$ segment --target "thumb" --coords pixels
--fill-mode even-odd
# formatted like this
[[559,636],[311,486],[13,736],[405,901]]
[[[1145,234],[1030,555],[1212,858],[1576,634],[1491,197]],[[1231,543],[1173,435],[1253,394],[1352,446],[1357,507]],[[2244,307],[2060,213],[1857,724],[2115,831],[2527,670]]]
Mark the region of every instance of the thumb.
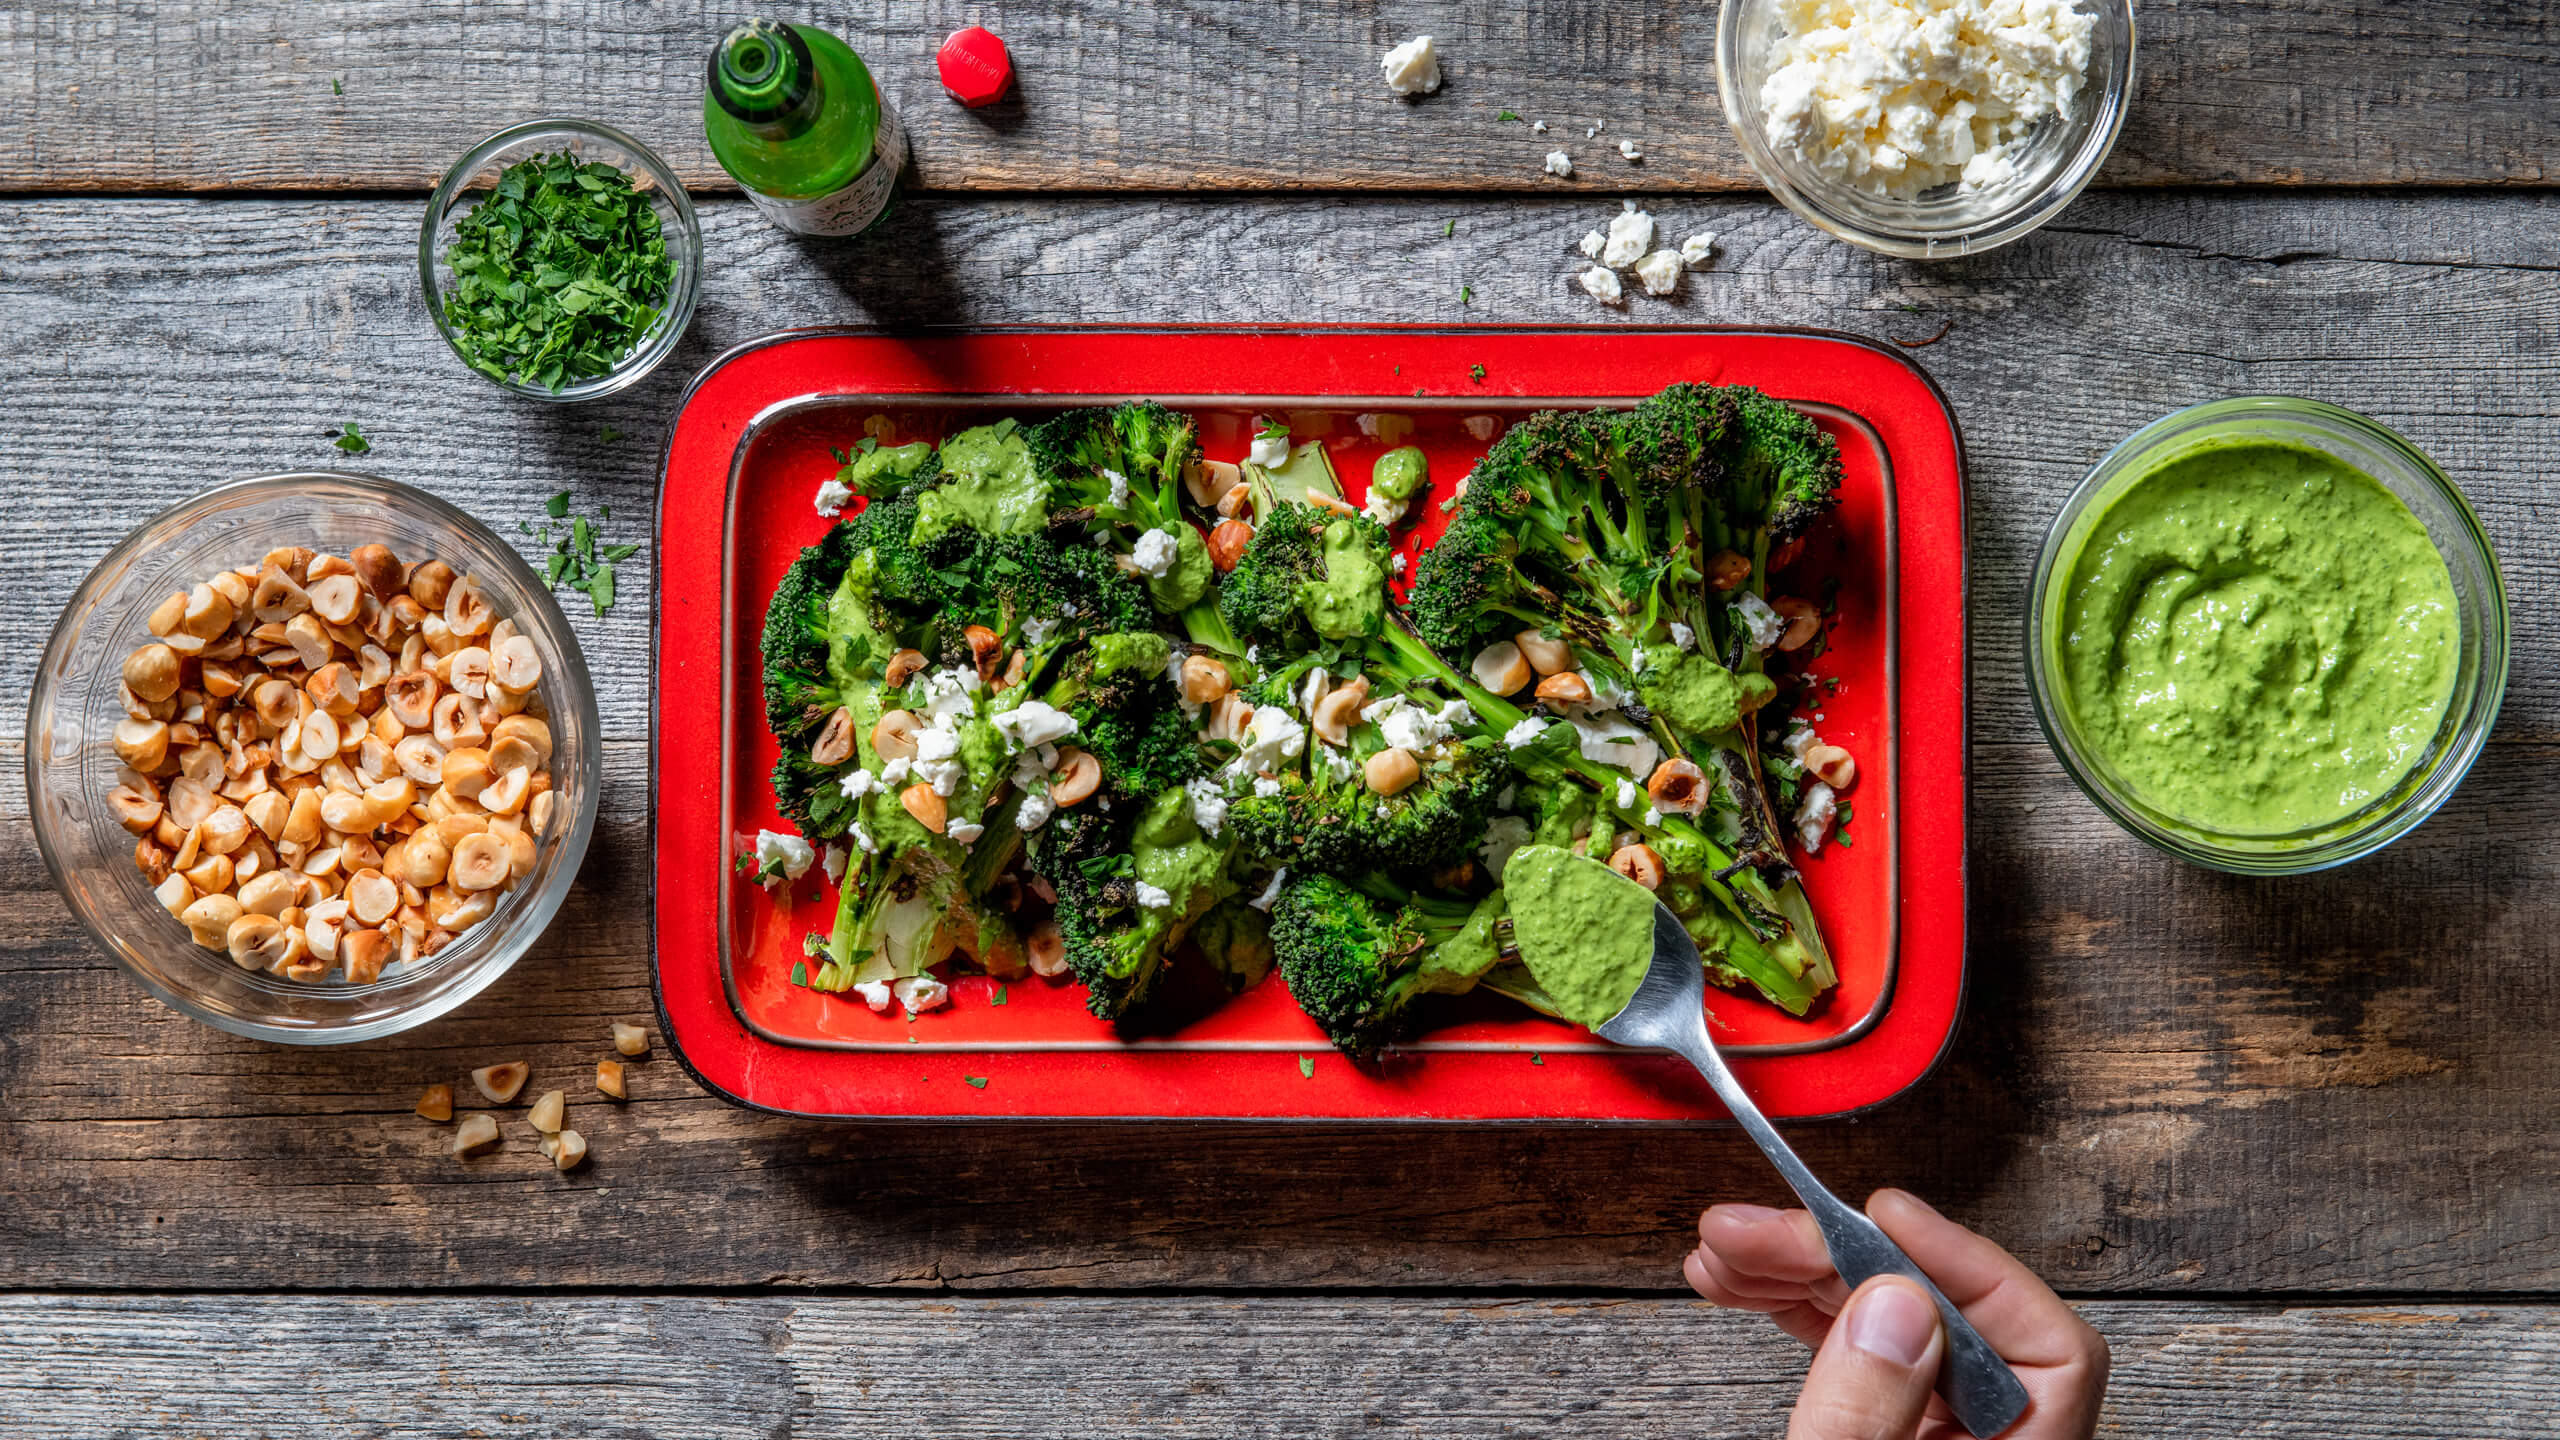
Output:
[[1900,1277],[1882,1276],[1870,1280],[1851,1296],[1813,1360],[1788,1430],[1789,1440],[1910,1440],[1925,1412],[1944,1347],[1935,1306],[1923,1289]]

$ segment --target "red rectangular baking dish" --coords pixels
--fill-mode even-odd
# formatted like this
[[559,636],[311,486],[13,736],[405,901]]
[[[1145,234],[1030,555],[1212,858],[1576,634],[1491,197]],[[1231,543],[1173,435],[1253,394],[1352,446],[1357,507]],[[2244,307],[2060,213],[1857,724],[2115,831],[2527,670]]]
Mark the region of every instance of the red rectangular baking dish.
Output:
[[[1130,1038],[1089,1016],[1070,982],[958,980],[951,1005],[912,1019],[790,984],[803,933],[828,927],[833,890],[814,872],[778,898],[733,873],[731,861],[778,820],[765,779],[775,752],[762,723],[757,643],[767,598],[785,567],[830,524],[811,504],[841,450],[868,435],[903,444],[1007,414],[1033,420],[1067,406],[1149,396],[1198,415],[1209,458],[1241,458],[1256,414],[1288,414],[1296,439],[1324,438],[1355,501],[1375,454],[1399,442],[1424,446],[1439,499],[1508,421],[1539,408],[1629,404],[1675,381],[1749,383],[1804,407],[1842,443],[1843,502],[1784,580],[1838,604],[1819,725],[1861,759],[1848,840],[1805,862],[1807,885],[1843,982],[1809,1017],[1790,1017],[1754,997],[1710,992],[1711,1020],[1743,1080],[1777,1117],[1836,1115],[1880,1104],[1926,1075],[1952,1036],[1964,987],[1967,663],[1962,448],[1952,415],[1926,373],[1888,346],[1837,333],[1719,329],[1217,328],[1026,329],[913,334],[842,330],[787,332],[742,346],[709,365],[688,389],[668,443],[658,522],[654,863],[656,992],[672,1049],[706,1087],[740,1104],[794,1115],[871,1120],[1207,1120],[1695,1123],[1723,1118],[1706,1087],[1675,1058],[1620,1050],[1497,1001],[1462,1000],[1423,1038],[1368,1062],[1339,1056],[1295,1008],[1277,976],[1174,1032]],[[1428,506],[1403,548],[1425,546],[1443,522]]]

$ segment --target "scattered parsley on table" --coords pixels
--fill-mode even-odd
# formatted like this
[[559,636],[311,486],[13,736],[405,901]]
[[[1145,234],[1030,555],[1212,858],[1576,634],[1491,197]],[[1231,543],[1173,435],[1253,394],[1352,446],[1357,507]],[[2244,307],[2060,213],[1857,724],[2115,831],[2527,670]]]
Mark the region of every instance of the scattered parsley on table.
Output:
[[1481,364],[1470,365],[1470,376],[1473,381],[1480,384],[1486,379],[1487,372],[1485,366]]
[[674,267],[658,215],[624,170],[561,153],[533,156],[506,169],[483,201],[460,219],[442,257],[455,279],[445,301],[445,319],[463,359],[482,374],[555,390],[609,373],[653,327],[673,285]]
[[994,989],[990,1002],[991,1006],[1005,1006],[1008,1002],[1008,988],[1000,982]]
[[[550,552],[543,567],[545,585],[556,592],[564,587],[588,594],[596,615],[603,616],[615,601],[617,565],[638,551],[638,544],[599,545],[595,525],[584,515],[570,515],[570,493],[564,490],[554,494],[545,503],[545,519],[537,532],[529,523],[519,523],[524,532],[537,535]],[[610,519],[610,506],[601,508],[601,518]]]
[[964,1077],[965,1083],[974,1088],[981,1090],[985,1089],[988,1083],[988,1077],[970,1076]]
[[368,454],[371,447],[369,440],[362,435],[357,424],[352,421],[345,421],[337,432],[322,432],[330,436],[332,445],[346,454]]
[[1313,1057],[1301,1055],[1298,1059],[1298,1065],[1302,1078],[1313,1079],[1315,1064]]

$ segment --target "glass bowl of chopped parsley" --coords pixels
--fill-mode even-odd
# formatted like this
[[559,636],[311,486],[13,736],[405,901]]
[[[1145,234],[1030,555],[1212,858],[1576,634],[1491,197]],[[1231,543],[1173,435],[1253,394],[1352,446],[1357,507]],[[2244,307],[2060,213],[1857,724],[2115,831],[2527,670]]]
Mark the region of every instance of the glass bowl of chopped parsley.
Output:
[[662,160],[633,137],[603,124],[546,118],[505,129],[478,144],[452,167],[429,199],[420,240],[421,285],[432,320],[466,366],[508,390],[539,399],[572,402],[614,394],[642,380],[671,353],[694,315],[703,254],[699,223],[681,182]]

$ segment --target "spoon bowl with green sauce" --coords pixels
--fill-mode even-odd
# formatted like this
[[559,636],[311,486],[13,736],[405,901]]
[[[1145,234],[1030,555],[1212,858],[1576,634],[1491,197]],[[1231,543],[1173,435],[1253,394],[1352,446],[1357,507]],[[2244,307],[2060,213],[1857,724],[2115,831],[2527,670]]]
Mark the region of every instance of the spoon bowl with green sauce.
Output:
[[2099,807],[2140,838],[2180,858],[2237,873],[2303,873],[2368,855],[2415,827],[2453,792],[2484,744],[2504,691],[2509,625],[2500,569],[2475,514],[2446,475],[2402,436],[2358,414],[2316,401],[2255,395],[2193,406],[2138,430],[2091,470],[2050,529],[2035,575],[2027,660],[2040,722],[2063,767]]
[[1830,1193],[1772,1126],[1719,1054],[1706,1026],[1704,962],[1683,921],[1649,890],[1606,865],[1555,846],[1529,845],[1515,852],[1502,875],[1509,914],[1500,931],[1560,1015],[1619,1045],[1668,1051],[1689,1061],[1808,1208],[1841,1280],[1851,1289],[1879,1273],[1905,1276],[1929,1291],[1948,1340],[1936,1387],[1967,1431],[1991,1437],[2008,1428],[2024,1410],[2029,1396],[2017,1376],[1925,1274],[1874,1222]]

